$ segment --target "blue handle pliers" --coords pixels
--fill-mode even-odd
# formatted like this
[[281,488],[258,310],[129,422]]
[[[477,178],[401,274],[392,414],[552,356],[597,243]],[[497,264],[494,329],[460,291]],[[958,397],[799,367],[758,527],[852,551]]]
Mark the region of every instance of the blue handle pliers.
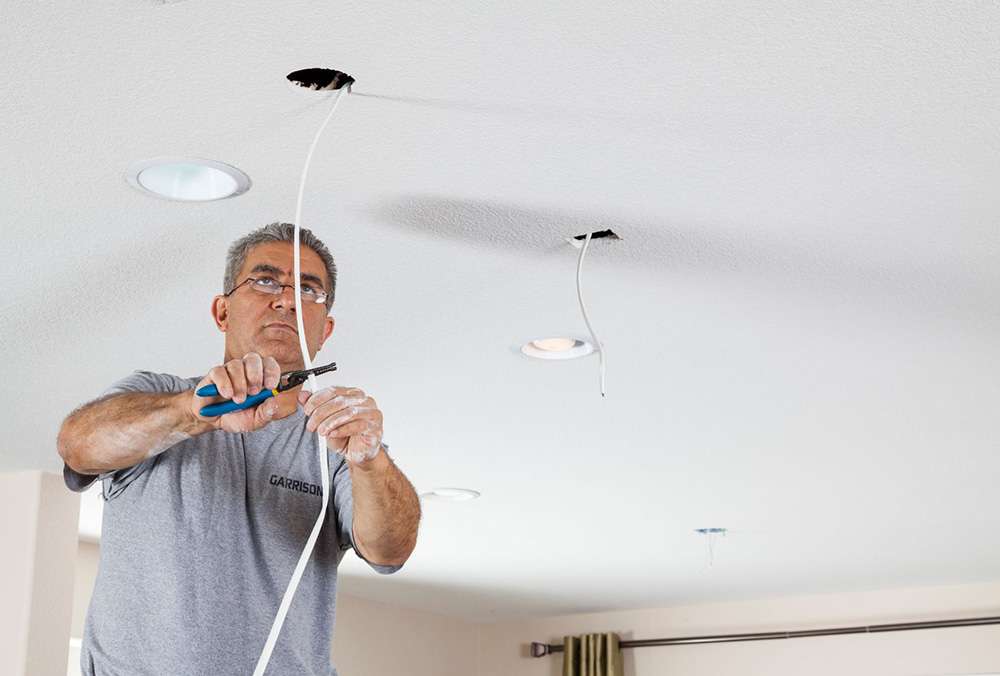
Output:
[[[233,411],[241,410],[253,407],[271,397],[304,383],[308,378],[310,374],[316,375],[337,370],[337,363],[333,362],[327,365],[310,369],[299,370],[282,373],[277,387],[272,389],[264,389],[254,395],[247,396],[241,404],[229,399],[202,407],[199,412],[203,417],[211,417],[220,416]],[[196,392],[197,396],[204,397],[210,397],[219,396],[217,386],[212,383],[199,388]]]

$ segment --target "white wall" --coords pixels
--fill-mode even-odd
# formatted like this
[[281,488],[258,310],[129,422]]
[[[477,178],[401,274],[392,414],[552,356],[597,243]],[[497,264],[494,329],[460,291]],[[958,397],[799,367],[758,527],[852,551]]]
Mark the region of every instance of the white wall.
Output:
[[32,472],[0,473],[0,539],[3,543],[3,554],[0,558],[0,591],[4,612],[0,613],[0,673],[12,676],[45,676],[65,673],[68,645],[66,639],[70,626],[79,498],[64,487],[61,477],[52,473]]
[[73,608],[71,628],[71,636],[78,639],[82,637],[85,616],[96,578],[100,552],[99,547],[96,543],[81,541],[78,544],[77,564],[75,570],[75,581],[73,599]]
[[[814,628],[982,616],[1000,616],[1000,583],[787,598],[752,602],[701,605],[568,616],[484,625],[481,631],[480,676],[558,676],[561,655],[533,659],[526,654],[531,641],[561,644],[563,635],[616,630],[624,640],[682,636]],[[625,676],[902,676],[1000,673],[1000,626],[853,635],[760,642],[625,649]]]
[[4,599],[4,612],[0,613],[0,665],[0,673],[23,673],[25,667],[31,600],[31,584],[34,561],[34,539],[36,524],[34,519],[24,516],[38,511],[38,489],[32,482],[26,480],[27,473],[0,474],[0,492],[3,496],[4,509],[0,510],[0,531],[5,539],[5,551],[16,550],[13,556],[0,556],[0,576]]
[[345,594],[338,594],[337,617],[333,653],[340,676],[475,676],[478,672],[478,625],[431,613],[411,610],[369,601]]

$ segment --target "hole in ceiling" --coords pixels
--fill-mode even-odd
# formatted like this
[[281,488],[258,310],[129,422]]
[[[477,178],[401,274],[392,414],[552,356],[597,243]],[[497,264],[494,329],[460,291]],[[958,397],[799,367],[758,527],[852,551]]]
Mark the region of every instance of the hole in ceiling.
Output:
[[346,86],[349,90],[355,79],[351,76],[335,69],[317,68],[308,68],[289,73],[286,77],[290,82],[309,89],[318,90],[337,90]]

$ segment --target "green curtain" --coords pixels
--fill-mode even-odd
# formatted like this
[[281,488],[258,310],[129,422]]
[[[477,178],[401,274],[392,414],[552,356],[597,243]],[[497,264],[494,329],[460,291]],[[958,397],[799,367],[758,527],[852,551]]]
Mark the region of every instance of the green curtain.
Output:
[[623,661],[619,635],[610,633],[585,634],[580,636],[564,636],[563,676],[624,676]]

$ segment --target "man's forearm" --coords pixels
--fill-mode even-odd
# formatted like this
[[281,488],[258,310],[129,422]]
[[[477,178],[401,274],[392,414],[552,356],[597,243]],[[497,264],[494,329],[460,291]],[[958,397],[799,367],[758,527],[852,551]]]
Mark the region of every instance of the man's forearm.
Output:
[[64,422],[59,432],[57,444],[60,455],[71,469],[84,474],[98,474],[102,472],[129,467],[168,448],[185,439],[209,431],[210,427],[194,418],[187,406],[191,393],[170,394],[137,392],[114,395],[88,404],[73,412]]
[[376,457],[363,463],[350,465],[354,509],[353,514],[353,530],[355,547],[372,563],[387,565],[403,565],[415,548],[420,517],[420,506],[418,497],[412,485],[382,449]]

